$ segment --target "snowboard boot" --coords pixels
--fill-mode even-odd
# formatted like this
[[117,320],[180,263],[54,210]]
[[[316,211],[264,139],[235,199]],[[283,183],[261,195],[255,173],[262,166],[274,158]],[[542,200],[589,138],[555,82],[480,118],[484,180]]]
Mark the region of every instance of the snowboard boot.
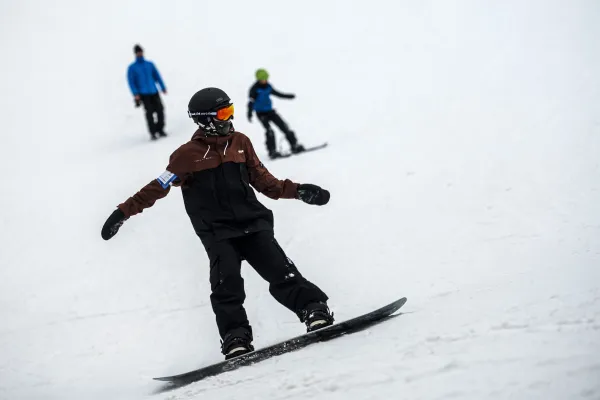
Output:
[[224,354],[226,360],[254,351],[254,348],[251,343],[252,341],[252,334],[247,328],[236,328],[227,333],[221,343],[222,354]]
[[162,130],[158,132],[158,135],[161,137],[165,137],[168,135]]
[[154,132],[150,134],[151,138],[152,141],[157,140],[156,132],[155,134]]
[[334,321],[334,314],[330,312],[330,311],[326,303],[320,302],[315,302],[307,305],[305,309],[301,311],[300,316],[301,321],[304,322],[307,328],[307,332],[309,332],[332,325]]
[[281,158],[283,155],[279,152],[275,150],[271,151],[269,151],[269,155],[268,155],[271,160],[279,158]]
[[297,143],[291,147],[291,150],[293,154],[297,154],[305,151],[305,147],[302,145]]

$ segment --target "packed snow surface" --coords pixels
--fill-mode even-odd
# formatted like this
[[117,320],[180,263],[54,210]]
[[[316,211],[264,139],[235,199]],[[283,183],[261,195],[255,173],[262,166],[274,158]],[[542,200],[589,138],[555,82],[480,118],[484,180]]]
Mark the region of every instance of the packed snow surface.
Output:
[[[128,1],[21,0],[0,2],[0,167],[0,398],[5,399],[470,399],[600,399],[600,5],[596,0],[410,1]],[[407,296],[404,314],[370,329],[167,392],[153,377],[180,373],[222,360],[219,339],[209,301],[208,260],[184,210],[179,188],[124,225],[118,235],[106,243],[99,235],[103,223],[116,206],[164,171],[170,154],[196,130],[187,113],[187,101],[198,90],[211,85],[224,89],[236,104],[235,128],[249,136],[266,166],[276,177],[320,185],[331,191],[331,203],[320,208],[292,200],[259,199],[275,213],[276,237],[303,274],[326,291],[338,322]],[[274,88],[298,95],[294,101],[274,99],[275,106],[306,146],[329,142],[327,149],[273,162],[267,160],[262,126],[246,121],[247,92],[259,67],[268,68]],[[151,143],[141,109],[135,108],[124,77],[138,41],[161,72],[169,91],[164,97],[169,137]],[[255,334],[255,346],[262,347],[302,333],[304,325],[268,295],[267,284],[245,263],[246,306]]]

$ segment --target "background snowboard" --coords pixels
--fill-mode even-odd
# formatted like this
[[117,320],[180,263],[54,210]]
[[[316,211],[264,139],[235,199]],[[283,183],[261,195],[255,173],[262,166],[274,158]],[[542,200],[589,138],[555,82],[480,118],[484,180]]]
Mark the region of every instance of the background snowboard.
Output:
[[310,147],[306,147],[305,150],[298,153],[294,153],[290,152],[283,153],[279,156],[269,160],[273,161],[282,158],[287,158],[296,155],[301,155],[301,154],[322,149],[328,146],[328,142],[326,142],[319,145],[312,146]]

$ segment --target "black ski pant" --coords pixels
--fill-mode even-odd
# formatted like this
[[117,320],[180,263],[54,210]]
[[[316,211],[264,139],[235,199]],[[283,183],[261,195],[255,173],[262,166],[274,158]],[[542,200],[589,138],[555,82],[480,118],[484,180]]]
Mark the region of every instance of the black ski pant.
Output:
[[302,276],[294,264],[286,255],[275,239],[272,231],[262,231],[245,236],[211,243],[206,249],[210,260],[210,281],[212,293],[210,297],[221,339],[231,330],[247,330],[251,337],[252,331],[243,305],[245,298],[244,283],[241,273],[241,263],[243,258],[255,269],[258,274],[270,284],[269,291],[278,302],[299,316],[302,310],[309,304],[315,302],[326,302],[328,298],[322,290]]
[[276,151],[276,147],[275,134],[270,125],[270,122],[272,122],[285,134],[286,138],[291,146],[293,147],[297,144],[297,140],[294,132],[292,131],[275,110],[272,110],[267,112],[257,112],[257,115],[260,121],[266,130],[266,143],[267,149],[270,154]]
[[[159,93],[154,93],[156,94],[140,95],[140,98],[144,106],[146,113],[146,117],[149,133],[153,136],[158,133],[163,131],[164,127],[164,112],[163,105]],[[156,113],[156,121],[154,115]]]

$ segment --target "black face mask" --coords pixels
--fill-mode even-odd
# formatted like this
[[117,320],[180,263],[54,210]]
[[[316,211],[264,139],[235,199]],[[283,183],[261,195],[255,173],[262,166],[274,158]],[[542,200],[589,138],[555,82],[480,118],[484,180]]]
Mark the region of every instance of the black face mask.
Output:
[[212,124],[214,125],[217,135],[222,136],[226,136],[230,134],[233,129],[232,125],[231,120],[224,121],[220,121],[215,119],[214,118]]
[[231,121],[233,118],[229,119],[231,120],[223,121],[217,120],[211,117],[207,117],[207,121],[202,121],[198,118],[194,118],[194,122],[200,126],[207,136],[227,136],[233,133],[234,129]]

